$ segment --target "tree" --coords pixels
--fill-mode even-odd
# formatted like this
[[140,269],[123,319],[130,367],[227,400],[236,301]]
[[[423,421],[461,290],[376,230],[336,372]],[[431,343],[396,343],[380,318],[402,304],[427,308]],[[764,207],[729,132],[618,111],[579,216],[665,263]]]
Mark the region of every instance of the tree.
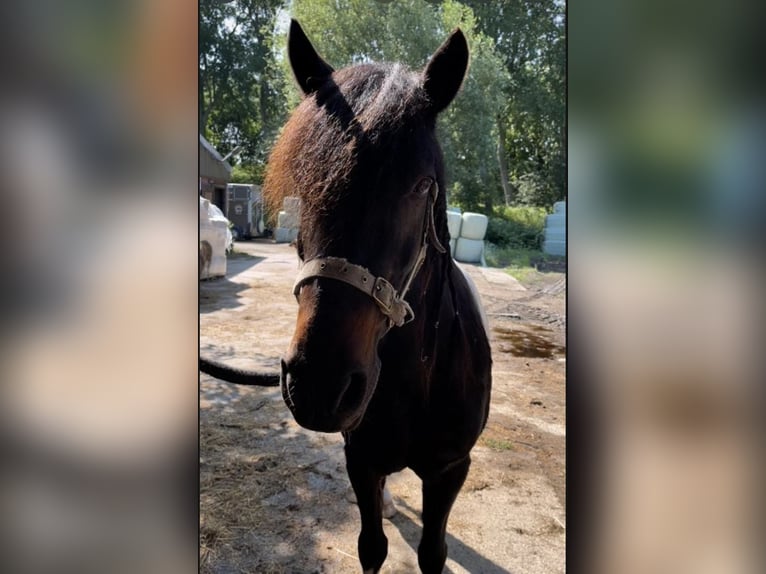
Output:
[[[462,91],[439,120],[438,130],[444,151],[450,202],[471,210],[490,212],[497,203],[549,205],[566,195],[565,7],[564,0],[388,0],[291,0],[291,15],[299,20],[321,54],[337,68],[364,61],[400,61],[418,70],[453,29],[459,25],[468,38],[472,61]],[[285,16],[287,0],[200,0],[200,130],[224,155],[239,144],[242,167],[236,176],[260,178],[271,146],[288,112],[300,101],[285,54],[286,27],[277,25],[280,16]]]
[[263,165],[270,145],[285,117],[284,77],[274,58],[274,47],[276,16],[285,3],[281,0],[200,0],[199,53],[199,131],[224,154],[241,145],[240,159],[245,164]]
[[501,56],[510,80],[505,86],[505,107],[496,119],[498,139],[497,149],[501,175],[508,174],[502,183],[507,205],[518,202],[539,205],[548,205],[566,196],[566,155],[565,46],[564,37],[565,27],[564,0],[465,0],[475,11],[478,30],[495,40],[497,53]]
[[437,3],[427,3],[420,0],[401,0],[394,2],[373,2],[358,0],[338,0],[331,2],[320,0],[293,0],[293,16],[299,20],[320,53],[332,65],[339,67],[366,61],[399,61],[419,70],[453,29],[459,26],[468,38],[471,54],[471,64],[461,92],[445,113],[440,116],[438,130],[444,151],[450,201],[461,204],[465,208],[489,211],[501,196],[495,158],[495,129],[493,119],[503,107],[504,65],[494,50],[493,41],[479,33],[471,9],[453,0]]

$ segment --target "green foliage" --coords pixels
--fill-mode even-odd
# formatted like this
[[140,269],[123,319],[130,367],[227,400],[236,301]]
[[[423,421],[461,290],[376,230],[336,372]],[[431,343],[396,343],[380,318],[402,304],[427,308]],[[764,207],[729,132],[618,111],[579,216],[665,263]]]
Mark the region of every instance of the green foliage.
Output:
[[[498,130],[504,131],[500,139],[509,169],[508,180],[511,196],[504,198],[512,203],[549,206],[555,201],[564,199],[566,194],[566,133],[565,0],[463,0],[474,9],[479,31],[495,40],[497,52],[502,56],[505,70],[511,79],[504,89],[505,110],[498,117]],[[522,197],[514,196],[520,185],[526,186]],[[535,185],[529,186],[531,175]]]
[[485,259],[488,266],[502,268],[508,273],[523,283],[532,282],[535,276],[539,276],[539,272],[552,269],[561,272],[565,269],[565,257],[548,254],[536,249],[504,247],[499,247],[488,242],[485,251]]
[[[232,181],[261,182],[268,153],[289,112],[300,100],[286,56],[286,11],[299,20],[320,54],[335,68],[366,61],[399,61],[419,70],[452,30],[459,26],[467,36],[471,53],[471,64],[460,94],[440,118],[437,127],[444,154],[450,204],[491,215],[502,205],[549,206],[566,196],[565,0],[395,0],[381,1],[359,0],[199,0],[199,130],[224,155],[238,145],[242,148]],[[521,231],[521,224],[508,221],[489,223],[499,237],[516,245],[531,245],[531,234]]]
[[261,184],[264,177],[265,165],[258,163],[259,164],[252,163],[254,164],[242,164],[233,166],[230,181],[232,183],[250,183]]
[[535,249],[507,247],[500,247],[491,243],[487,243],[485,250],[485,259],[488,266],[493,267],[519,269],[530,268],[532,264],[532,260],[540,256],[541,252]]
[[516,186],[519,191],[515,202],[521,205],[552,207],[555,202],[563,199],[558,192],[559,191],[550,180],[543,173],[537,172],[530,172],[519,177]]
[[540,250],[541,246],[541,241],[545,223],[546,209],[534,207],[506,207],[497,210],[495,215],[489,218],[486,240],[496,246],[503,248]]
[[224,155],[237,146],[241,146],[240,160],[247,164],[263,164],[279,127],[287,116],[284,95],[284,78],[276,63],[274,45],[274,31],[277,14],[283,6],[283,0],[233,0],[227,3],[216,0],[199,0],[199,130]]
[[498,439],[487,437],[481,437],[481,444],[490,448],[494,450],[507,451],[515,450],[514,444],[507,440],[503,439]]
[[419,0],[403,0],[387,3],[352,0],[329,2],[322,0],[294,0],[293,16],[298,19],[322,56],[335,68],[366,61],[399,61],[420,70],[453,29],[459,26],[467,38],[471,52],[471,63],[460,93],[439,120],[438,134],[444,153],[450,201],[472,211],[489,212],[502,196],[497,171],[495,117],[502,111],[504,104],[503,88],[509,79],[505,73],[502,58],[496,51],[494,41],[478,31],[473,11],[465,4],[452,0],[430,3]]

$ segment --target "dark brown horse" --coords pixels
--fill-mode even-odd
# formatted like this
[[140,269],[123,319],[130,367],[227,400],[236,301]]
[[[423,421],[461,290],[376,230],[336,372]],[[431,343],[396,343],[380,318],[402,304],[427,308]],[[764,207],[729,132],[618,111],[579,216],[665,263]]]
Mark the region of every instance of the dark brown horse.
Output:
[[288,43],[290,63],[304,98],[286,125],[270,159],[264,190],[273,205],[289,194],[301,197],[301,219],[297,247],[301,267],[294,290],[299,306],[294,336],[282,363],[281,389],[285,401],[300,426],[320,432],[343,432],[348,474],[359,505],[362,523],[357,547],[364,572],[378,572],[387,555],[387,541],[382,528],[382,494],[386,476],[409,466],[423,481],[423,532],[418,551],[419,566],[424,574],[442,572],[447,556],[445,537],[448,515],[469,470],[471,450],[487,421],[491,382],[490,348],[479,305],[466,277],[449,256],[443,158],[435,136],[435,120],[458,93],[468,64],[468,48],[461,30],[456,30],[431,58],[423,72],[413,72],[398,64],[363,64],[336,71],[319,56],[296,21],[292,21]]

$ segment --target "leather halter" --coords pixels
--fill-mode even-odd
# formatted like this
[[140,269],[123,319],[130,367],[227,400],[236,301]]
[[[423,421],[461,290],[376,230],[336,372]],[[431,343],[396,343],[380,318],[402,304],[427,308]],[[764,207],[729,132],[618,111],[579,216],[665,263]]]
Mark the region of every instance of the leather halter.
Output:
[[440,242],[436,233],[433,210],[438,193],[438,185],[435,180],[429,190],[423,232],[423,237],[420,249],[414,265],[406,279],[400,293],[390,282],[382,277],[377,277],[364,267],[351,263],[346,258],[330,257],[316,258],[304,263],[294,284],[293,292],[297,299],[301,287],[310,279],[321,277],[334,279],[351,285],[371,297],[376,303],[381,311],[389,320],[389,327],[405,325],[414,319],[414,313],[410,305],[404,298],[414,278],[419,271],[426,257],[429,241],[439,253],[445,253],[446,249]]

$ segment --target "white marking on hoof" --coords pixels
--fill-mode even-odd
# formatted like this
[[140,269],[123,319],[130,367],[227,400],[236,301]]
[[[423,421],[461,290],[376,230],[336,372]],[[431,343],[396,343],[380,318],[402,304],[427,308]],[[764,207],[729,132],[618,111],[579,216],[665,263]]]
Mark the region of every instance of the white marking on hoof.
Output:
[[383,503],[382,514],[384,518],[390,519],[398,512],[393,502],[392,496],[389,491],[387,487],[384,487],[383,494]]

